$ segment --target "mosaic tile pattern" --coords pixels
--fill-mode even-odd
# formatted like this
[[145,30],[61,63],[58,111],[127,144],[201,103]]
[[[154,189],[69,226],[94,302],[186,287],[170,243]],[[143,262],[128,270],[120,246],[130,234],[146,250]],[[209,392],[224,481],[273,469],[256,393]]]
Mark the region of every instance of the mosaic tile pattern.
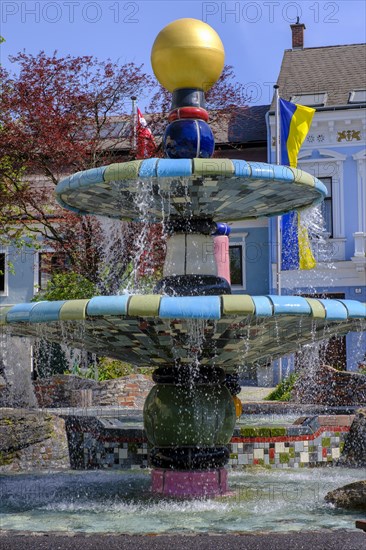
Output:
[[[363,330],[365,326],[366,306],[356,301],[346,300],[315,300],[296,297],[261,296],[257,297],[243,296],[234,306],[235,296],[184,297],[150,296],[126,296],[95,297],[90,300],[74,300],[63,302],[48,302],[21,304],[11,307],[0,308],[0,323],[9,325],[13,335],[38,336],[50,341],[71,343],[74,347],[129,361],[138,366],[155,366],[170,365],[174,363],[190,364],[198,359],[202,365],[220,366],[228,371],[237,369],[239,365],[251,365],[257,363],[265,363],[278,357],[297,351],[304,342],[328,339],[331,335]],[[180,317],[182,305],[190,303],[189,308],[185,308],[185,318]],[[147,316],[130,315],[130,311],[144,313],[144,301]],[[166,317],[160,317],[160,311],[165,311]]]
[[[301,424],[284,427],[246,427],[236,430],[229,445],[230,456],[228,469],[239,469],[251,466],[262,466],[279,469],[312,467],[325,465],[337,460],[341,455],[350,426],[343,423],[332,422],[327,425],[321,425],[317,417],[310,417]],[[87,431],[83,433],[84,468],[99,468],[122,469],[148,466],[149,445],[144,432],[141,427],[130,432],[126,430],[107,433],[102,431],[98,435]]]
[[90,434],[84,434],[84,467],[87,469],[94,468],[123,469],[148,467],[148,447],[147,442],[130,442],[116,441],[106,442],[95,438]]
[[263,466],[280,469],[309,467],[310,466],[320,466],[337,460],[341,455],[346,437],[350,429],[350,425],[320,425],[317,416],[304,420],[302,425],[280,428],[242,428],[241,433],[237,429],[231,441],[229,466],[235,469],[250,466]]
[[310,206],[322,200],[327,194],[325,186],[316,178],[304,172],[284,166],[279,166],[257,162],[233,161],[226,159],[181,159],[177,160],[165,159],[149,159],[142,161],[133,161],[80,172],[61,181],[56,188],[57,199],[62,206],[80,214],[93,214],[135,221],[147,220],[153,222],[176,217],[213,217],[215,221],[232,221],[277,215],[293,210]]

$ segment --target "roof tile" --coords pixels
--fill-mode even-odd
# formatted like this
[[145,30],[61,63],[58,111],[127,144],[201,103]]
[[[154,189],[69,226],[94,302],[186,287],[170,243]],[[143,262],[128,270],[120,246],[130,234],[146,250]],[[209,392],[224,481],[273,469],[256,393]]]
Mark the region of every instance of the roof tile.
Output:
[[[281,97],[288,100],[295,95],[307,93],[328,92],[327,106],[344,105],[348,104],[349,94],[353,89],[366,89],[366,44],[353,44],[289,50],[285,50],[278,80]],[[270,109],[275,109],[273,101]]]

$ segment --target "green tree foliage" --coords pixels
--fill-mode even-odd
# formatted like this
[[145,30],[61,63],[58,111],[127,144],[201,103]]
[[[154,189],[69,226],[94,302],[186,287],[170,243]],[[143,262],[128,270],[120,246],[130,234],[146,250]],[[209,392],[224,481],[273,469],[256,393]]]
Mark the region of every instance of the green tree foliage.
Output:
[[298,373],[292,373],[279,383],[276,387],[265,399],[271,401],[289,401],[291,398],[291,393],[293,389],[295,383],[298,377]]
[[101,357],[98,362],[98,379],[101,381],[105,380],[114,379],[132,374],[135,372],[134,367],[130,364],[126,362],[105,357]]
[[44,291],[37,294],[35,301],[47,300],[51,301],[79,299],[85,299],[93,297],[98,292],[95,284],[79,273],[69,272],[57,273],[53,274]]

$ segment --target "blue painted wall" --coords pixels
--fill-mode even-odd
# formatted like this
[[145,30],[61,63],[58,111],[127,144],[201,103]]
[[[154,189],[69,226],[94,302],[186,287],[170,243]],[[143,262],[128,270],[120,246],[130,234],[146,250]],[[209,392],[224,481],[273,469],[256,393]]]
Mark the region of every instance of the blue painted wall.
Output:
[[269,239],[267,227],[245,227],[245,229],[233,229],[230,235],[230,244],[233,245],[242,243],[240,233],[244,230],[247,234],[245,241],[245,258],[244,258],[246,274],[246,288],[244,290],[233,290],[234,294],[245,293],[256,295],[269,293],[269,274],[268,270],[269,260]]
[[269,255],[269,241],[268,228],[257,228],[252,230],[248,229],[248,235],[246,239],[246,255],[247,277],[247,292],[252,295],[265,294],[269,293],[269,275],[268,271]]

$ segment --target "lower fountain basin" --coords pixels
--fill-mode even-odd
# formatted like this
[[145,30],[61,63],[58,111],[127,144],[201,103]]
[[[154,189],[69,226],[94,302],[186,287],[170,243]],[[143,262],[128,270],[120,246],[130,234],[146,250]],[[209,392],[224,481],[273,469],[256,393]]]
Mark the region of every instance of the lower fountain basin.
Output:
[[2,498],[0,503],[1,525],[3,530],[25,531],[92,532],[143,534],[154,533],[221,533],[274,531],[278,532],[326,529],[354,529],[355,520],[364,518],[361,512],[336,509],[324,501],[325,494],[333,489],[364,478],[364,472],[360,470],[330,467],[321,469],[281,470],[250,470],[229,473],[229,479],[233,497],[205,499],[167,501],[165,497],[153,496],[149,489],[150,479],[147,470],[70,472],[43,474],[14,474],[1,476]]
[[221,367],[230,372],[236,370],[241,365],[262,364],[281,356],[298,351],[301,344],[327,339],[334,335],[365,330],[366,305],[352,300],[326,300],[306,298],[295,296],[259,296],[239,295],[176,297],[153,295],[121,295],[69,301],[29,303],[0,308],[0,324],[9,326],[11,334],[44,338],[50,341],[66,343],[74,347],[129,361],[138,366],[151,366],[156,367],[175,364],[191,364],[199,361],[201,365]]

